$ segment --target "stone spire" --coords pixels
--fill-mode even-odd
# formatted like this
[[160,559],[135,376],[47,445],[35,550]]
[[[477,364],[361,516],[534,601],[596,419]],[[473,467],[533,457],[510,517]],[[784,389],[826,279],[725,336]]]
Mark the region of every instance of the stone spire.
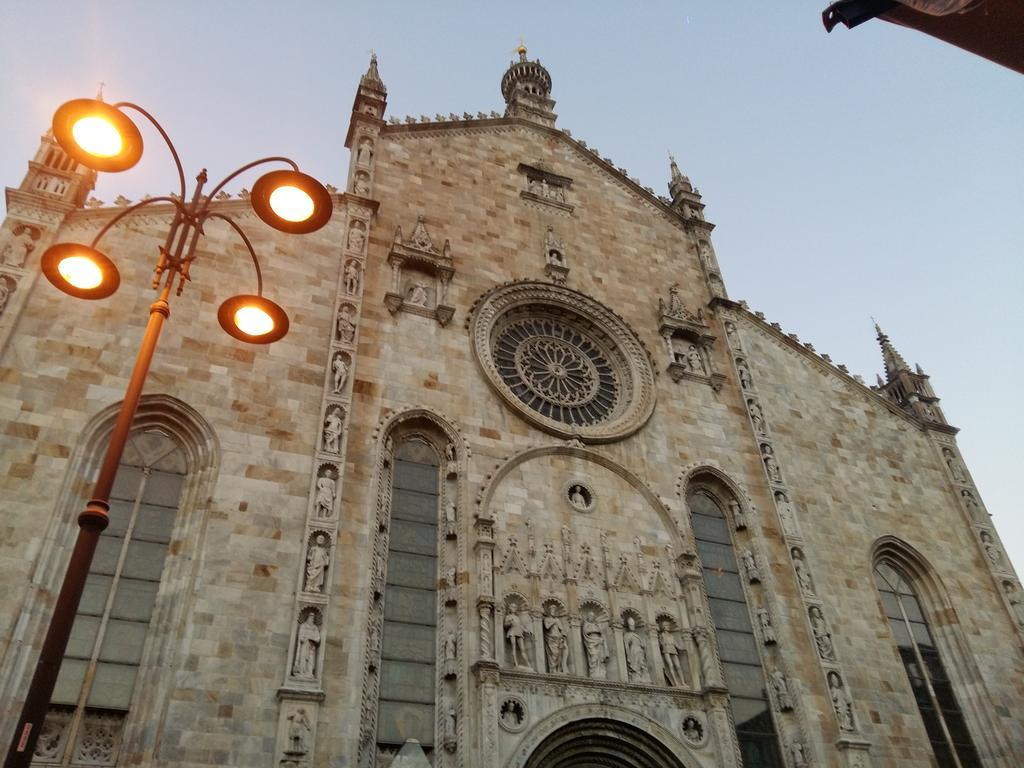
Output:
[[360,87],[375,90],[381,93],[387,94],[386,87],[380,77],[378,69],[376,53],[371,53],[371,60],[367,72],[360,78]]
[[671,176],[668,186],[671,199],[670,206],[688,221],[704,222],[703,213],[704,205],[701,200],[701,196],[698,190],[693,187],[688,177],[682,173],[674,157],[670,151],[669,155]]
[[898,377],[901,372],[910,372],[910,367],[893,345],[887,335],[883,332],[878,323],[874,323],[878,342],[882,352],[887,384]]
[[682,174],[673,155],[669,152],[671,178],[668,187],[671,198],[674,204],[679,201],[684,193],[692,194],[694,190],[690,181],[686,176]]
[[554,127],[557,116],[553,111],[555,103],[550,97],[552,83],[550,75],[539,61],[531,61],[527,59],[527,48],[522,44],[517,49],[519,60],[511,62],[501,81],[501,91],[506,104],[505,116],[525,119],[550,127]]

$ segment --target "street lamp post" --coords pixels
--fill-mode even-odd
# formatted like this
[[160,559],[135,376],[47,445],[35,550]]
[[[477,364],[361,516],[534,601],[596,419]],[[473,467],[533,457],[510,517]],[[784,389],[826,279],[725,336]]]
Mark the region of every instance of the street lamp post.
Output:
[[61,148],[76,161],[97,171],[120,172],[136,165],[144,148],[140,131],[124,110],[133,109],[152,123],[169,148],[178,173],[180,195],[149,198],[119,213],[99,231],[90,244],[68,243],[55,244],[42,255],[41,268],[48,280],[59,289],[78,298],[99,299],[113,295],[121,281],[115,264],[96,247],[103,235],[128,214],[154,202],[173,203],[175,212],[164,246],[160,247],[152,287],[160,293],[150,308],[147,326],[90,501],[78,517],[79,531],[14,736],[3,768],[29,767],[49,705],[99,537],[108,524],[109,497],[164,321],[170,316],[170,297],[177,279],[177,296],[184,288],[206,220],[222,219],[240,236],[252,259],[256,271],[257,293],[232,296],[221,304],[217,319],[224,330],[236,339],[252,343],[271,343],[286,335],[289,321],[283,309],[264,297],[260,265],[249,238],[233,219],[210,208],[214,196],[231,180],[251,168],[271,162],[286,163],[291,169],[270,171],[257,180],[249,197],[255,212],[266,224],[286,233],[303,234],[317,230],[331,218],[332,200],[324,185],[304,173],[287,157],[267,157],[245,165],[228,175],[205,196],[206,170],[199,172],[191,199],[186,203],[185,175],[177,152],[162,126],[144,108],[125,102],[109,105],[100,100],[80,99],[64,103],[54,115],[53,134]]

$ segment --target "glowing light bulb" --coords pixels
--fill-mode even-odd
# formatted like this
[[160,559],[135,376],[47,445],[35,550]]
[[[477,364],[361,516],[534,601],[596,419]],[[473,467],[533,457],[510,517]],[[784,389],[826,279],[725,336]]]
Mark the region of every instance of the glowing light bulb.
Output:
[[76,121],[72,128],[72,135],[76,143],[86,152],[97,157],[106,158],[120,154],[123,148],[123,139],[114,125],[109,121],[97,116],[89,116]]
[[273,212],[288,222],[299,222],[307,220],[313,215],[315,207],[312,197],[303,190],[295,186],[283,185],[275,189],[269,196],[269,204]]
[[263,336],[274,329],[274,320],[267,312],[257,306],[243,306],[234,313],[234,323],[242,332],[252,336]]
[[58,272],[69,284],[78,289],[89,290],[98,287],[103,281],[103,272],[97,264],[87,257],[83,256],[70,256],[61,260],[58,265]]

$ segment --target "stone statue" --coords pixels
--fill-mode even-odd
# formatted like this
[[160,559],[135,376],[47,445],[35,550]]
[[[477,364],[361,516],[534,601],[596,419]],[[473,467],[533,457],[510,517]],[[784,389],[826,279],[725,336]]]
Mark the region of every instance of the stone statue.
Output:
[[592,679],[606,679],[607,675],[606,662],[609,654],[606,642],[601,628],[595,620],[594,612],[590,612],[585,615],[581,628],[583,644],[586,654],[588,676]]
[[748,524],[746,515],[738,501],[734,499],[730,499],[728,503],[733,519],[735,530],[743,530],[747,528]]
[[346,383],[349,370],[349,365],[342,354],[335,354],[332,364],[333,376],[333,394],[342,394]]
[[424,282],[418,281],[408,290],[407,300],[410,304],[420,306],[426,306],[429,302],[427,288]]
[[504,622],[505,634],[511,646],[511,659],[514,666],[528,668],[530,667],[527,654],[525,637],[527,633],[520,618],[513,604],[506,615]]
[[776,644],[777,640],[772,623],[770,613],[766,607],[760,607],[756,611],[761,632],[762,640],[765,645],[771,645]]
[[321,642],[321,631],[315,620],[314,612],[310,610],[306,615],[305,619],[298,627],[296,651],[293,667],[293,674],[298,677],[314,678],[316,674],[318,653]]
[[457,460],[456,449],[454,443],[450,442],[445,445],[446,475],[450,477],[457,475]]
[[793,559],[794,569],[796,573],[799,585],[804,592],[810,594],[814,593],[813,582],[802,553],[799,549],[795,548],[791,552]]
[[793,709],[793,703],[792,699],[785,676],[780,669],[776,667],[770,674],[770,681],[775,694],[777,704],[780,711],[789,711]]
[[[360,284],[360,272],[358,264],[355,260],[351,260],[346,263],[344,274],[344,279],[345,293],[353,295],[358,293]],[[359,250],[362,250],[360,245]]]
[[782,478],[779,466],[774,456],[772,446],[763,443],[762,448],[762,456],[766,470],[771,481],[778,483],[782,483]]
[[824,660],[831,661],[836,659],[833,642],[824,617],[819,606],[811,606],[809,610],[810,621],[817,649],[820,657]]
[[371,139],[364,137],[360,142],[358,146],[356,160],[358,164],[367,165],[372,162],[373,152],[373,143]]
[[571,487],[570,496],[570,500],[573,505],[574,506],[580,509],[586,509],[588,505],[581,486],[579,485],[575,485]]
[[1001,554],[998,547],[989,534],[985,531],[980,531],[980,538],[986,555],[994,567],[1000,567],[1002,562]]
[[725,323],[725,328],[727,336],[729,340],[730,347],[734,349],[740,349],[740,343],[737,330],[735,324],[730,321]]
[[752,422],[756,433],[761,434],[766,434],[766,427],[763,412],[759,404],[753,400],[748,400],[748,407]]
[[743,360],[737,360],[736,366],[737,365],[738,376],[742,389],[752,389],[752,380],[750,372],[747,366]]
[[308,739],[311,734],[311,723],[304,708],[299,708],[287,717],[288,723],[287,729],[288,737],[288,747],[286,751],[292,755],[305,755],[309,752]]
[[451,539],[457,537],[457,506],[454,498],[449,498],[445,506],[444,520],[445,522],[445,537]]
[[854,732],[855,728],[852,705],[847,695],[841,679],[838,673],[834,671],[830,671],[827,676],[830,696],[841,730]]
[[784,531],[791,536],[797,532],[796,522],[796,516],[792,504],[784,493],[780,491],[775,494],[776,504]]
[[646,653],[643,642],[636,629],[636,624],[633,616],[627,616],[625,624],[624,645],[628,678],[630,682],[646,682],[648,678]]
[[795,735],[789,743],[789,750],[793,768],[807,768],[808,764],[803,743]]
[[957,459],[954,453],[949,448],[944,448],[943,452],[948,467],[955,481],[961,483],[966,483],[967,479],[965,471],[962,465]]
[[317,517],[323,519],[332,517],[334,503],[336,492],[336,484],[334,479],[328,473],[317,478],[316,485],[316,489],[315,506]]
[[752,584],[761,582],[761,577],[757,563],[757,558],[751,549],[747,548],[743,552],[741,556],[748,582]]
[[19,268],[23,267],[29,255],[35,248],[35,240],[33,228],[23,225],[16,230],[5,246],[0,254],[0,263]]
[[337,331],[338,337],[341,342],[350,344],[354,342],[354,338],[356,327],[354,319],[354,308],[347,304],[341,307],[337,321]]
[[548,673],[568,674],[567,660],[568,656],[568,640],[562,620],[557,614],[555,604],[550,604],[547,609],[547,614],[543,620],[544,642],[547,669]]
[[446,678],[455,678],[457,675],[457,643],[454,633],[449,633],[446,637],[444,643],[444,674]]
[[[361,226],[357,226],[358,222],[353,224],[350,230],[348,240],[348,249],[362,253],[365,242],[365,233]],[[354,291],[349,291],[349,293],[354,293]]]
[[702,375],[707,375],[706,367],[700,353],[697,351],[696,346],[691,344],[688,349],[687,358],[688,367],[695,373]]
[[330,554],[329,549],[326,545],[327,539],[325,534],[316,534],[314,542],[309,548],[306,561],[305,577],[305,590],[309,592],[323,593],[326,571],[330,561]]
[[666,315],[680,319],[686,319],[686,311],[679,293],[678,283],[674,283],[669,288],[669,300],[667,304],[663,300],[659,298],[659,307],[661,314]]
[[672,631],[671,625],[666,621],[662,621],[658,627],[658,636],[659,648],[662,657],[666,681],[669,686],[676,687],[683,687],[687,685],[684,668],[680,661],[680,657],[682,649]]
[[363,196],[368,196],[370,191],[369,189],[368,176],[363,172],[359,172],[355,175],[353,191],[358,195]]
[[1004,592],[1011,607],[1011,609],[1018,624],[1024,629],[1024,601],[1019,590],[1009,581],[1003,581]]
[[340,454],[340,440],[343,430],[343,424],[339,408],[329,408],[325,417],[323,429],[323,444],[324,451],[329,453]]
[[961,490],[961,495],[965,506],[970,515],[976,518],[980,516],[981,512],[981,507],[972,493],[966,489]]

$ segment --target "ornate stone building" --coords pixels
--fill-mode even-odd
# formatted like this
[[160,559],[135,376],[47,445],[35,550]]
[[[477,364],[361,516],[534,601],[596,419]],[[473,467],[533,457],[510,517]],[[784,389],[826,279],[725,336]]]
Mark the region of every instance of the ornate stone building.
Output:
[[[925,373],[911,369],[879,329],[886,379],[871,387],[727,295],[700,194],[672,161],[669,197],[659,197],[556,123],[549,73],[523,50],[500,82],[506,112],[386,121],[386,91],[374,61],[358,85],[346,142],[353,156],[329,226],[304,238],[278,236],[254,218],[245,195],[216,202],[244,222],[264,260],[267,283],[293,317],[290,334],[269,348],[248,348],[222,334],[215,321],[216,305],[238,285],[242,252],[223,223],[208,226],[188,290],[173,305],[114,494],[111,526],[103,536],[36,756],[37,765],[509,768],[815,766],[1016,766],[1024,764],[1024,607],[1022,592]],[[94,182],[45,137],[21,187],[9,189],[0,245],[0,462],[5,511],[0,542],[0,724],[9,739],[99,457],[130,370],[151,296],[148,269],[172,212],[157,204],[129,217],[104,240],[123,272],[120,293],[104,302],[75,302],[38,279],[38,257],[52,242],[89,238],[120,209],[87,198]]]

